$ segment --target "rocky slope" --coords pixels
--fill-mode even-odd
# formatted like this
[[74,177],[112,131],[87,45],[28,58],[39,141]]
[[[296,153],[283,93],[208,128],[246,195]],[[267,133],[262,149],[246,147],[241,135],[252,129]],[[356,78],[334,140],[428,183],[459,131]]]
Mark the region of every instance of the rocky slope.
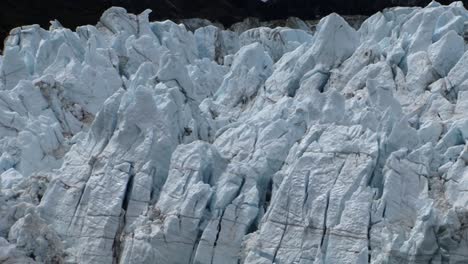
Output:
[[111,8],[104,13],[97,25],[80,27],[74,32],[54,21],[48,31],[37,26],[26,26],[12,31],[0,60],[0,263],[298,263],[302,264],[371,263],[468,263],[468,55],[464,38],[468,12],[459,1],[446,7],[433,2],[425,8],[392,8],[371,16],[356,30],[338,15],[332,14],[322,19],[314,30],[260,27],[238,32],[223,30],[211,25],[191,31],[170,21],[148,22],[149,10],[135,16],[120,8]]

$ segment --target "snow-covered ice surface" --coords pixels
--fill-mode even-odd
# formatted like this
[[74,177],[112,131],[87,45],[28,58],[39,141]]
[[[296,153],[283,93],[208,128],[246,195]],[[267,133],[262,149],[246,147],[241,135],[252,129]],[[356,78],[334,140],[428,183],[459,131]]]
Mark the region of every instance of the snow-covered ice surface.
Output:
[[48,31],[33,25],[12,30],[0,62],[0,263],[80,263],[255,264],[468,263],[468,54],[464,38],[468,12],[459,1],[446,7],[433,2],[425,8],[392,8],[373,15],[357,31],[336,13],[323,18],[315,31],[285,28],[257,28],[238,33],[209,25],[192,31],[170,21],[148,22],[149,10],[135,16],[120,8],[106,10],[97,26],[80,26],[73,32],[54,21]]

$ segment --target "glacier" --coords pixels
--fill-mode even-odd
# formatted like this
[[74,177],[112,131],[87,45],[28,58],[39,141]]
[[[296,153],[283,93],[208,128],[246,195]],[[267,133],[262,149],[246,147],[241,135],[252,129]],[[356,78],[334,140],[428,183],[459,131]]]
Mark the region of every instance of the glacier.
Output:
[[296,19],[287,27],[249,27],[248,21],[231,30],[200,20],[187,21],[192,27],[170,21],[149,22],[149,9],[136,16],[119,7],[107,9],[96,26],[87,25],[71,30],[52,20],[49,30],[34,25],[13,29],[6,41],[0,64],[0,263],[58,263],[277,264],[294,263],[301,264],[468,263],[468,54],[465,36],[468,32],[468,12],[460,1],[445,6],[432,1],[427,7],[399,7],[386,9],[368,18],[357,29],[336,13],[325,17],[313,28]]

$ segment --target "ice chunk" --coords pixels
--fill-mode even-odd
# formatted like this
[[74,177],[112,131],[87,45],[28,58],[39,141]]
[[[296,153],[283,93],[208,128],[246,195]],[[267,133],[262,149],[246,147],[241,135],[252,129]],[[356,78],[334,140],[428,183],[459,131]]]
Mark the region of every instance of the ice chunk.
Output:
[[452,30],[447,33],[439,40],[430,46],[428,50],[429,56],[431,60],[433,67],[441,77],[446,76],[452,68],[458,61],[464,53],[464,42],[463,38],[459,36],[456,32]]

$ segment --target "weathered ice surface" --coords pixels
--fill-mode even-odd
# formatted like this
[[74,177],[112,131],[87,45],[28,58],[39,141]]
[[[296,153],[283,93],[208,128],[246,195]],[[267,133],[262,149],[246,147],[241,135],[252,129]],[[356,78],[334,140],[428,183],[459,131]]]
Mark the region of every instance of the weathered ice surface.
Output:
[[234,31],[222,29],[202,20],[185,21],[191,28],[170,21],[148,22],[149,9],[137,16],[115,7],[106,11],[96,26],[82,26],[73,31],[53,21],[49,31],[33,25],[12,30],[0,59],[0,263],[50,263],[275,264],[296,263],[301,264],[468,263],[468,54],[464,38],[468,12],[459,1],[447,6],[433,2],[425,8],[395,8],[382,11],[368,18],[357,30],[337,14],[329,14],[312,29],[291,18],[292,27],[259,27]]

